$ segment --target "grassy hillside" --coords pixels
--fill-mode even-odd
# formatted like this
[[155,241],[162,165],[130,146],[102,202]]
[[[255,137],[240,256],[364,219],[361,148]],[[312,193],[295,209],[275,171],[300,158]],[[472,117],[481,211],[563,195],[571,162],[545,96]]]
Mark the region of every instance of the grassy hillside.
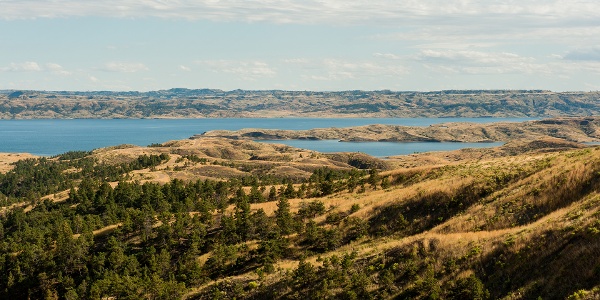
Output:
[[[358,217],[367,221],[365,236],[338,249],[322,254],[310,253],[292,273],[283,270],[274,277],[284,280],[265,281],[264,285],[253,297],[261,298],[262,293],[289,298],[300,297],[306,293],[319,296],[373,298],[386,297],[409,298],[461,298],[465,295],[475,298],[494,298],[527,299],[541,297],[545,299],[564,298],[578,293],[592,299],[597,296],[600,283],[599,233],[600,197],[597,193],[600,181],[598,170],[600,149],[587,149],[577,151],[517,157],[511,160],[496,160],[439,167],[387,172],[392,186],[384,190],[369,192],[351,201],[362,207],[345,218]],[[343,258],[349,256],[348,267],[332,266],[331,257]],[[334,201],[347,195],[342,193],[325,201]],[[300,284],[307,276],[312,279]],[[339,225],[340,230],[352,231]]]
[[600,147],[575,149],[582,146],[550,139],[506,146],[502,148],[420,155],[387,161],[351,154],[325,155],[284,146],[208,138],[141,147],[124,146],[90,152],[72,152],[52,158],[32,158],[13,164],[13,169],[0,176],[1,205],[0,242],[0,298],[27,298],[216,299],[296,299],[300,298],[369,299],[389,298],[490,299],[598,299],[600,288]]

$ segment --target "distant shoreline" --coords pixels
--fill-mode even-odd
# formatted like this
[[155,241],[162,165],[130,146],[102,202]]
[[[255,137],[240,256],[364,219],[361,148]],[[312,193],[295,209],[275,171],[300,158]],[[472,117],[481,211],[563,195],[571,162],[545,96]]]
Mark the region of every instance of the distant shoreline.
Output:
[[160,119],[211,118],[437,118],[468,117],[472,118],[527,117],[543,118],[563,116],[587,116],[600,115],[600,92],[555,92],[540,90],[480,90],[421,92],[367,91],[314,92],[308,91],[252,91],[240,90],[226,91],[206,89],[193,90],[185,89],[171,89],[151,92],[62,92],[40,91],[0,91],[0,119]]

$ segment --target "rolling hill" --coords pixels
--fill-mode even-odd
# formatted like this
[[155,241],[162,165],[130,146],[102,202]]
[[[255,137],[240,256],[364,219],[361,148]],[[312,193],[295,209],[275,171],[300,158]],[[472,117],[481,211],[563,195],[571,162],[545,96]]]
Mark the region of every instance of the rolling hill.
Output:
[[555,138],[511,142],[494,149],[467,149],[446,153],[427,153],[383,160],[356,153],[324,154],[285,146],[211,137],[203,137],[142,147],[124,145],[86,152],[70,152],[50,158],[26,158],[15,163],[0,176],[0,236],[0,298],[133,299],[289,299],[308,298],[359,299],[380,298],[447,299],[597,299],[600,295],[600,149]]

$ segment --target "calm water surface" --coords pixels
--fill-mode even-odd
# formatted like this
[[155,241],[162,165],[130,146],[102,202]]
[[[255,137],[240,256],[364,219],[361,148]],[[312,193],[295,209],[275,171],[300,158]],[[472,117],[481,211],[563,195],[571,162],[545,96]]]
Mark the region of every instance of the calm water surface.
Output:
[[314,150],[320,152],[360,152],[369,154],[373,156],[382,157],[397,155],[406,155],[415,153],[435,151],[448,151],[466,148],[474,148],[495,147],[505,144],[501,142],[485,143],[468,143],[446,142],[340,142],[337,140],[320,140],[316,141],[298,140],[271,140],[262,142],[286,144],[294,147]]
[[[188,138],[195,134],[217,129],[234,130],[246,128],[283,129],[299,130],[317,128],[359,126],[373,124],[386,124],[412,126],[422,126],[450,122],[473,122],[477,123],[514,122],[533,120],[529,118],[349,118],[339,119],[313,118],[225,119],[117,119],[109,120],[87,119],[59,120],[0,120],[0,152],[26,152],[38,155],[54,155],[73,150],[86,150],[122,144],[130,144],[145,146],[150,144]],[[445,147],[462,148],[476,146],[495,146],[490,143],[473,145],[464,143],[340,143],[336,141],[282,141],[294,146],[325,152],[348,151],[354,152],[358,151],[378,156],[442,150],[451,150]]]

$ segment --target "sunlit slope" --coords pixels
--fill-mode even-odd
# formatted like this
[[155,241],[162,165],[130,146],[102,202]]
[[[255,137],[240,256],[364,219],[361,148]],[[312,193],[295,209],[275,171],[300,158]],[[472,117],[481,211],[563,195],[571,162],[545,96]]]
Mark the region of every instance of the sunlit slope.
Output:
[[[263,278],[251,272],[246,275],[220,279],[217,284],[209,284],[190,296],[201,298],[218,291],[232,295],[243,290],[243,296],[259,299],[263,297],[299,298],[303,295],[340,298],[353,297],[427,298],[432,297],[463,299],[467,297],[525,299],[541,297],[545,299],[565,298],[576,293],[583,299],[598,297],[600,278],[600,148],[525,155],[479,162],[461,162],[442,166],[395,170],[381,173],[391,184],[384,189],[368,187],[364,193],[346,191],[318,199],[331,209],[324,215],[313,219],[329,229],[337,228],[345,236],[356,234],[355,217],[365,221],[361,237],[330,251],[325,251],[301,244],[306,238],[306,231],[288,237],[291,241],[300,245],[298,259],[284,259],[277,265],[283,269]],[[291,200],[292,206],[298,207],[305,200]],[[343,215],[341,222],[330,221],[338,214]],[[353,212],[352,205],[361,207]],[[253,208],[265,206],[257,203]]]
[[15,164],[0,176],[1,196],[0,297],[64,298],[207,299],[367,299],[371,298],[508,299],[598,299],[600,289],[600,149],[551,138],[527,141],[514,141],[498,148],[420,154],[383,160],[356,153],[323,154],[285,146],[216,138],[206,138],[157,144],[150,147],[120,146],[86,152],[73,152],[50,158],[31,158]]

